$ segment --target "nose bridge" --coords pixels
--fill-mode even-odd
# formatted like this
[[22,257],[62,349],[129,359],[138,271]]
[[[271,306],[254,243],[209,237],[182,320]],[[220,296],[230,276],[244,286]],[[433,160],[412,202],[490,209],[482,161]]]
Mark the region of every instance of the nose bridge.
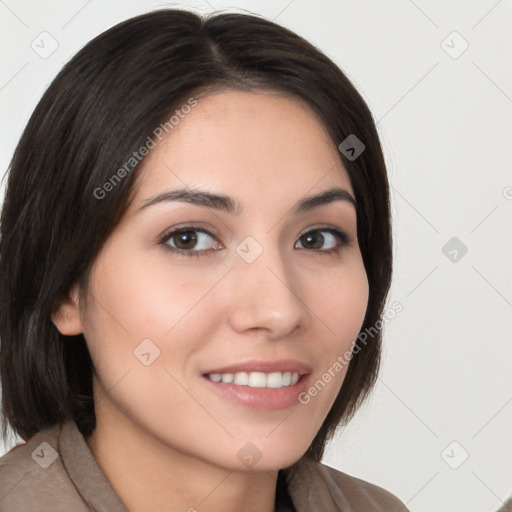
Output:
[[304,327],[308,319],[308,312],[300,296],[300,283],[292,268],[281,253],[277,244],[270,243],[271,236],[266,236],[264,245],[248,237],[236,248],[235,268],[232,276],[233,282],[233,290],[230,320],[232,327],[240,332],[250,329],[260,329],[268,331],[271,337],[276,338],[284,337],[299,326]]

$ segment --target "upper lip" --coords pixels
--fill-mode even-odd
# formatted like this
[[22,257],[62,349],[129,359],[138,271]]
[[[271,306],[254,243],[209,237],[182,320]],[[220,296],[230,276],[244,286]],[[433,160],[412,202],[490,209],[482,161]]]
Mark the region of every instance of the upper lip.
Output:
[[202,373],[204,374],[221,373],[256,372],[270,373],[275,372],[288,372],[297,373],[300,375],[304,375],[310,373],[312,369],[310,365],[292,359],[272,360],[250,360],[231,364],[221,367],[214,368]]

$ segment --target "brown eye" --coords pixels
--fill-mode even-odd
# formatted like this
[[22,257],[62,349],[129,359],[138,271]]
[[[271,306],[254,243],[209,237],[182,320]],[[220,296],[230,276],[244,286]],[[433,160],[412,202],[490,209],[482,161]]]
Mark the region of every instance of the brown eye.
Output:
[[222,245],[218,243],[214,235],[202,228],[190,226],[173,230],[163,235],[159,242],[165,248],[172,252],[184,255],[195,256],[204,255],[213,250],[221,249]]
[[311,232],[301,236],[299,239],[304,248],[320,249],[324,243],[324,239],[323,235],[319,232]]
[[299,237],[298,242],[302,246],[297,248],[310,249],[322,252],[326,252],[335,251],[349,242],[349,238],[347,234],[342,231],[331,228],[328,229],[325,228],[321,229],[310,230]]
[[174,235],[169,239],[173,239],[176,248],[182,250],[189,250],[195,247],[197,243],[198,238],[197,234],[193,231],[183,231],[179,233]]

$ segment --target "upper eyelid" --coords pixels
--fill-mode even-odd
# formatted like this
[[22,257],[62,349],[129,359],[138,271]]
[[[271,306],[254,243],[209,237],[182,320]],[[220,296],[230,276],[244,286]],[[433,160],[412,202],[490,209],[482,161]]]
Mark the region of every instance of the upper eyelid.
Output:
[[321,224],[321,225],[309,227],[304,230],[298,235],[299,237],[309,232],[310,231],[324,231],[333,230],[338,231],[342,233],[345,233],[348,237],[348,232],[344,229],[343,228],[332,225],[326,224]]
[[217,240],[218,233],[211,229],[199,226],[189,225],[184,225],[182,226],[176,226],[165,231],[158,237],[158,242],[162,243],[168,240],[177,234],[181,232],[192,231],[197,231],[208,235]]

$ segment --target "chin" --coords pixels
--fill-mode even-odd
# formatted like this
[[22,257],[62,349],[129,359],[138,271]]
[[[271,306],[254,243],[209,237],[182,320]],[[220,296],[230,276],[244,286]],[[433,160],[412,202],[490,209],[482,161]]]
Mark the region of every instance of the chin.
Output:
[[236,454],[238,461],[232,469],[239,471],[277,471],[290,466],[297,462],[303,455],[306,451],[309,445],[305,445],[302,449],[298,449],[297,445],[283,447],[283,444],[277,441],[273,444],[269,442],[263,448],[256,440],[254,443],[248,442],[239,449]]

